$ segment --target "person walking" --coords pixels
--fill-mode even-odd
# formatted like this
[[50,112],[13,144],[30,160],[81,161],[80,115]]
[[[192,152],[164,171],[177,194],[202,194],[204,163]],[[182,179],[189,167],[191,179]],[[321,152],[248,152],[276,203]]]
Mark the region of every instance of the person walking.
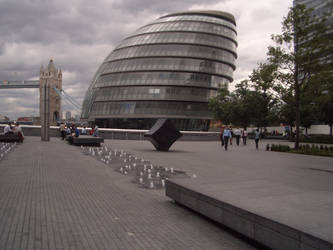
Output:
[[220,135],[221,145],[223,148],[224,144],[224,140],[223,135],[225,127],[225,126],[222,125],[221,128]]
[[61,134],[62,140],[64,140],[66,136],[66,130],[65,125],[66,124],[62,123],[60,125],[60,129],[59,127]]
[[260,134],[259,129],[256,129],[255,134],[255,140],[256,148],[258,151],[258,143],[260,138]]
[[246,146],[246,144],[248,133],[246,129],[246,128],[242,131],[242,135],[243,145]]
[[75,127],[75,131],[74,129],[75,133],[75,137],[79,137],[80,133],[80,131],[76,125]]
[[234,132],[234,134],[236,138],[236,143],[238,147],[239,145],[240,138],[241,136],[241,132],[239,128],[237,127]]
[[98,137],[99,136],[99,132],[97,124],[94,129],[93,135],[94,137]]
[[13,129],[13,133],[18,135],[20,143],[21,141],[21,144],[24,140],[24,135],[22,129],[19,124],[20,123],[15,123],[15,127]]
[[87,135],[87,130],[85,125],[82,129],[81,134],[83,135]]
[[233,136],[234,134],[233,133],[232,126],[229,127],[230,135],[229,139],[230,141],[230,145],[232,145]]
[[229,149],[228,148],[229,137],[230,139],[231,137],[231,132],[229,128],[228,129],[228,125],[224,130],[223,134],[224,144],[225,150]]
[[4,134],[13,134],[13,132],[12,127],[10,122],[7,124],[6,125],[4,129]]

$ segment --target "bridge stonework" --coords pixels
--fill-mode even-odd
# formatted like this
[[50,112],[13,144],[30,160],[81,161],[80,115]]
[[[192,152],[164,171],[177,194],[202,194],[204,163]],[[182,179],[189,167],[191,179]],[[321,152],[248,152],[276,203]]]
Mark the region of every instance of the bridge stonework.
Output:
[[[62,73],[61,69],[57,69],[54,64],[53,59],[51,59],[48,65],[45,69],[41,65],[40,74],[40,115],[41,123],[43,123],[43,117],[48,116],[49,125],[56,125],[58,120],[61,119],[61,98],[57,93],[54,88],[62,89]],[[46,108],[43,98],[47,98],[48,104]],[[46,91],[47,91],[47,95],[45,96]]]

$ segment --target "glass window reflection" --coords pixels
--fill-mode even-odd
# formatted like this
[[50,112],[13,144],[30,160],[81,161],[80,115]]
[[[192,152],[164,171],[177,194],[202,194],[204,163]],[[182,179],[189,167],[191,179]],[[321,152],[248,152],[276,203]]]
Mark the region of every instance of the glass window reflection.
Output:
[[183,43],[203,45],[209,46],[213,46],[221,48],[230,50],[236,54],[236,49],[237,45],[236,41],[231,40],[225,37],[217,36],[214,34],[193,33],[187,32],[186,33],[180,32],[163,32],[161,33],[155,33],[149,34],[149,38],[146,38],[147,34],[142,34],[130,37],[122,41],[120,45],[116,47],[116,49],[131,46],[143,44],[166,43]]
[[229,65],[208,60],[202,60],[182,58],[183,59],[175,58],[165,58],[162,60],[158,58],[141,58],[139,59],[130,59],[119,61],[110,62],[104,70],[102,74],[117,72],[129,71],[152,70],[167,70],[188,71],[201,72],[219,75],[223,75],[232,80],[233,68]]

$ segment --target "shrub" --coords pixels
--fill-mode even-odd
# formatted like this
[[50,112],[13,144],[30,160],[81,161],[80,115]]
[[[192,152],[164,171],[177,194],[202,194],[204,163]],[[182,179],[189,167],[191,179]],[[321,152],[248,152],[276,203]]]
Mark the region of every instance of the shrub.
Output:
[[296,153],[309,155],[326,156],[333,157],[333,147],[330,147],[326,145],[317,145],[311,144],[313,145],[307,144],[300,144],[298,150],[292,150],[289,152]]
[[320,146],[313,144],[311,146],[308,144],[300,144],[299,148],[298,150],[292,149],[287,145],[278,145],[272,144],[271,147],[268,143],[266,146],[266,150],[269,151],[284,152],[288,152],[302,154],[310,155],[325,156],[333,157],[333,147],[328,147],[326,144],[325,146],[321,145]]
[[[271,151],[283,152],[287,152],[291,150],[289,146],[287,145],[280,145],[280,144],[278,145],[272,144],[270,148]],[[269,149],[269,143],[266,148],[268,151]]]
[[[300,142],[307,143],[311,143],[328,144],[333,144],[333,136],[327,135],[322,135],[318,134],[320,135],[311,135],[307,137],[302,137],[300,138]],[[296,139],[291,140],[293,141]]]

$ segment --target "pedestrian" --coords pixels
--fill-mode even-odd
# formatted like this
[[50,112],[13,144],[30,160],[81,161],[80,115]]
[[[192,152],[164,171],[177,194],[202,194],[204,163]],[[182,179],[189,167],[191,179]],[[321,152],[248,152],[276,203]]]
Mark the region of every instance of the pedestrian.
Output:
[[20,142],[22,143],[24,140],[24,135],[22,129],[19,124],[20,123],[15,123],[15,127],[13,129],[13,133],[18,135],[19,139],[19,143]]
[[83,135],[87,135],[87,130],[85,125],[82,129],[81,134]]
[[79,137],[80,133],[80,132],[77,126],[75,126],[75,131],[74,129],[75,133],[74,136],[77,137]]
[[225,150],[229,149],[228,148],[229,137],[230,139],[231,137],[231,132],[229,128],[228,127],[227,125],[226,128],[225,128],[223,133],[224,143]]
[[230,145],[232,145],[233,136],[234,134],[232,128],[232,126],[229,127],[230,135]]
[[242,135],[243,145],[246,146],[246,144],[248,133],[246,129],[246,128],[242,131]]
[[258,151],[258,143],[260,138],[260,134],[259,129],[256,129],[255,134],[255,140],[256,148]]
[[75,127],[76,127],[74,123],[72,124],[70,130],[71,128],[71,134],[75,134]]
[[66,124],[62,123],[60,125],[60,129],[59,127],[61,134],[62,140],[64,140],[66,135],[66,130],[65,125]]
[[66,135],[71,135],[71,130],[69,125],[67,125],[66,131]]
[[241,132],[239,128],[237,127],[234,132],[234,134],[236,138],[236,143],[238,147],[239,145],[240,138],[241,136]]
[[13,132],[12,127],[10,122],[5,126],[4,130],[4,134],[13,134]]
[[98,137],[99,136],[99,132],[97,124],[94,129],[93,135],[94,137]]
[[225,126],[222,125],[221,128],[220,135],[221,145],[223,148],[224,144],[224,140],[223,135],[225,127]]

